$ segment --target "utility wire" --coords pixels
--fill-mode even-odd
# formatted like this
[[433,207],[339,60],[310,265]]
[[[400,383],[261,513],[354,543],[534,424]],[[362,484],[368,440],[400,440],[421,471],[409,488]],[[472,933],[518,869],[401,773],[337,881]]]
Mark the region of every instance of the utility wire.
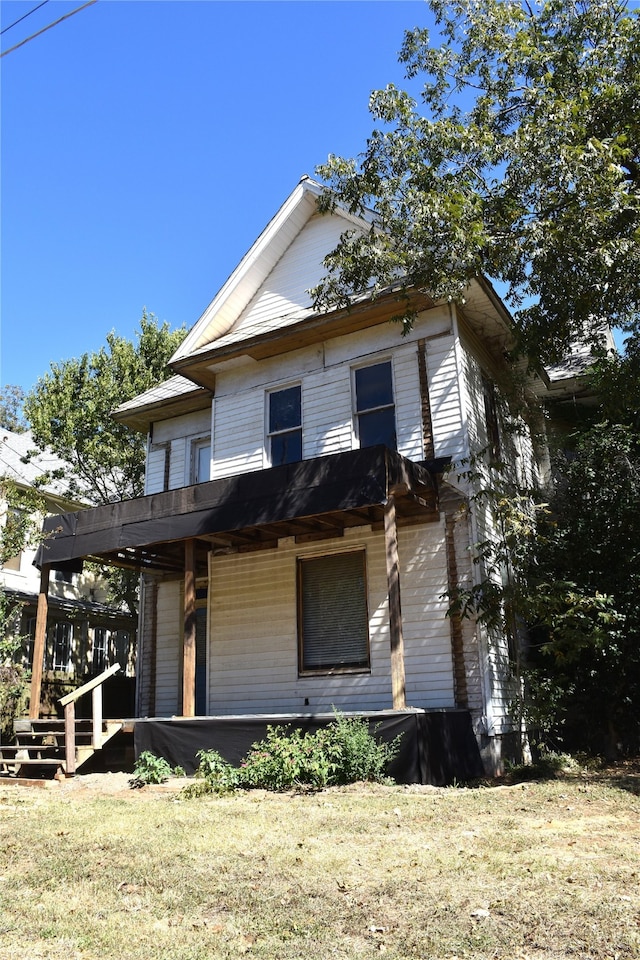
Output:
[[88,2],[79,7],[38,31],[2,53],[0,53],[0,58],[1,58],[24,45],[28,42],[77,13],[97,2],[97,0],[88,0]]
[[39,9],[46,4],[49,0],[41,0],[43,1],[31,10],[26,13],[21,17],[17,20],[0,31],[0,35],[4,34],[4,33],[21,22]]

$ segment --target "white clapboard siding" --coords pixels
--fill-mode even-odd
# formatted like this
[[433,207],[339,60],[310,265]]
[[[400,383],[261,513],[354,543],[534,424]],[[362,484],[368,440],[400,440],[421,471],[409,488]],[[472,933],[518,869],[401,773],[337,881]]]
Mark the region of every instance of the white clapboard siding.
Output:
[[399,552],[401,568],[401,599],[405,654],[405,668],[408,705],[421,707],[451,707],[455,705],[450,626],[446,616],[447,602],[442,596],[447,589],[447,569],[444,524],[438,523],[429,526],[401,528],[399,532]]
[[160,445],[152,445],[149,449],[147,454],[145,478],[145,494],[149,495],[163,491],[165,479],[165,467],[166,459],[169,454],[168,448],[166,444]]
[[349,369],[344,364],[317,371],[307,377],[303,384],[303,452],[305,459],[351,450],[354,444],[352,416],[351,385]]
[[156,694],[155,698],[156,716],[163,717],[175,715],[179,710],[182,638],[182,616],[181,583],[173,581],[158,584],[156,650]]
[[265,419],[265,401],[264,390],[252,389],[241,393],[217,397],[215,408],[214,441],[212,479],[229,476],[262,469],[264,465]]
[[310,219],[264,281],[257,293],[234,324],[234,332],[251,327],[252,334],[272,328],[275,320],[293,313],[302,316],[311,310],[311,298],[308,291],[319,283],[327,271],[323,266],[323,260],[327,253],[337,245],[340,236],[346,226],[344,218],[335,216],[317,216]]
[[421,399],[417,348],[415,344],[403,344],[395,349],[393,357],[393,373],[397,439],[398,451],[404,456],[413,460],[421,460],[424,456]]
[[459,354],[454,336],[442,336],[428,341],[426,346],[427,352],[427,373],[434,442],[435,457],[449,457],[455,462],[461,462],[467,455],[467,442],[465,434],[465,425],[458,376]]
[[[212,557],[210,574],[209,714],[313,712],[331,709],[332,705],[343,709],[368,710],[391,708],[387,587],[383,535],[362,528],[333,543],[297,545],[292,541],[283,542],[276,552]],[[371,673],[298,677],[296,586],[296,558],[365,547],[366,553],[370,631]],[[446,606],[437,596],[447,588],[443,533],[440,524],[432,524],[400,531],[401,562],[408,565],[402,581],[408,692],[410,705],[425,707],[451,707],[454,703],[449,625],[445,617]]]

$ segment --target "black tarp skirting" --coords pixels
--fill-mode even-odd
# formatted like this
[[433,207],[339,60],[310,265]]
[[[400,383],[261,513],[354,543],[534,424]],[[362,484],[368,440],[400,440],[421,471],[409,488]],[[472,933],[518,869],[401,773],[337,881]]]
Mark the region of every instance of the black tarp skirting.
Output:
[[[484,770],[468,710],[412,710],[357,714],[368,721],[370,731],[379,739],[388,742],[401,735],[399,751],[388,772],[397,782],[442,785],[471,780],[483,776]],[[286,725],[313,732],[333,721],[333,715],[285,716],[267,716],[214,717],[185,719],[139,719],[135,720],[134,739],[136,759],[144,751],[149,751],[167,760],[171,766],[180,766],[191,776],[197,767],[196,753],[200,750],[215,749],[230,763],[238,766],[253,744],[265,736],[267,726]]]

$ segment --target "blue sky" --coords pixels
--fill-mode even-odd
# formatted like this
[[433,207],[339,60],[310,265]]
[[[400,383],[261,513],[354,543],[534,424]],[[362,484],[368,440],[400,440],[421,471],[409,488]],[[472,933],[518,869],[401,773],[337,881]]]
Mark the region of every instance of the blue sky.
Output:
[[[1,186],[2,270],[0,384],[17,384],[27,390],[55,363],[101,347],[109,330],[132,339],[144,306],[174,327],[193,324],[304,172],[311,174],[330,152],[351,156],[361,151],[372,126],[367,107],[370,90],[404,79],[397,57],[405,28],[429,25],[429,10],[420,0],[271,2],[190,0],[100,0],[2,58]],[[1,36],[3,51],[80,6],[83,1],[52,0]],[[38,5],[39,0],[2,0],[2,30]]]

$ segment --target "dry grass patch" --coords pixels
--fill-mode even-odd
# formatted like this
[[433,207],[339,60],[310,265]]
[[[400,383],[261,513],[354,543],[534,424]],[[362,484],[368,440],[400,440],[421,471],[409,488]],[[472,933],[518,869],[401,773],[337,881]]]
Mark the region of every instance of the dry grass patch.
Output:
[[640,956],[640,804],[637,774],[627,769],[623,777],[599,776],[478,789],[356,786],[303,795],[256,792],[186,801],[177,799],[177,786],[110,793],[82,779],[46,791],[0,786],[0,957],[4,960],[151,960],[214,960],[239,957],[315,960],[380,957],[401,960],[471,958],[617,958],[627,960]]

